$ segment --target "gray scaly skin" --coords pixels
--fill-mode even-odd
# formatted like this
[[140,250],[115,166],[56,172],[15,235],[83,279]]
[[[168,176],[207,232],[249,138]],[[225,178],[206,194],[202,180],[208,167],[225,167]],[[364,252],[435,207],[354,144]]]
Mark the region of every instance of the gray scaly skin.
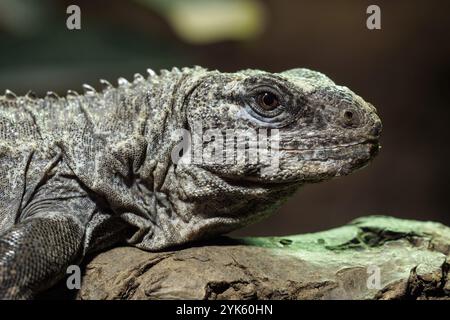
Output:
[[[116,88],[103,80],[104,89],[99,93],[87,85],[83,96],[70,91],[63,99],[50,92],[45,98],[37,98],[31,93],[21,98],[8,91],[0,99],[0,297],[4,299],[30,299],[63,277],[69,265],[80,263],[85,255],[124,242],[146,250],[160,250],[176,245],[225,233],[261,219],[269,214],[302,185],[345,175],[366,165],[377,153],[381,123],[374,107],[345,87],[337,86],[323,74],[305,69],[295,69],[275,74],[254,70],[226,73],[196,67],[162,72],[159,76],[150,71],[148,79],[137,74],[132,84],[121,77]],[[196,120],[208,128],[233,129],[258,129],[275,128],[280,130],[280,148],[273,154],[279,158],[279,169],[262,171],[263,164],[231,165],[197,163],[176,165],[171,159],[171,152],[180,141],[173,133],[180,128],[189,129]]]

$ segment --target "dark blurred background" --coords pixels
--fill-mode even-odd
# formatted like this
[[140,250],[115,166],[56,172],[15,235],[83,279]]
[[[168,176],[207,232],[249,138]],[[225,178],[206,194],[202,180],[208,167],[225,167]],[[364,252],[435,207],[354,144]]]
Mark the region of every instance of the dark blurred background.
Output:
[[[369,167],[348,177],[321,184],[306,186],[271,218],[235,233],[241,235],[277,235],[317,231],[340,225],[360,216],[372,214],[385,214],[403,218],[438,221],[450,225],[449,197],[450,171],[449,165],[450,63],[450,3],[446,1],[370,1],[216,0],[138,0],[128,1],[96,0],[74,1],[50,0],[0,0],[0,90],[9,89],[21,95],[30,89],[42,94],[51,89],[63,95],[69,89],[79,90],[84,81],[98,88],[98,78],[106,78],[112,82],[120,76],[131,78],[135,72],[145,73],[147,67],[155,69],[198,65],[223,71],[234,71],[246,68],[257,68],[275,72],[297,67],[306,67],[325,73],[339,84],[346,85],[377,107],[384,124],[381,153]],[[81,30],[67,30],[66,25],[66,7],[75,3],[81,7]],[[366,9],[372,3],[381,7],[381,30],[367,30],[366,25]]]

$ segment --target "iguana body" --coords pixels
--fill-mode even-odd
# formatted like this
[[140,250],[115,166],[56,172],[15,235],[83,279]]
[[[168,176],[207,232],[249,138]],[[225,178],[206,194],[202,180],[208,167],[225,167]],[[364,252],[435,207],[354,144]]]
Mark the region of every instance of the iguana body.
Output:
[[[69,265],[79,263],[86,254],[125,241],[142,249],[155,250],[227,232],[260,219],[270,213],[302,184],[320,181],[346,174],[365,165],[377,152],[381,123],[374,108],[345,87],[337,86],[324,75],[304,69],[296,69],[277,74],[248,70],[235,73],[223,73],[198,68],[164,71],[159,76],[150,72],[148,79],[138,75],[132,83],[120,78],[118,87],[114,87],[103,81],[105,87],[100,93],[87,86],[84,95],[70,93],[62,99],[51,93],[44,98],[36,98],[31,94],[20,98],[8,91],[0,100],[0,297],[5,299],[30,298],[50,286],[63,276]],[[280,148],[275,155],[280,158],[278,171],[262,171],[262,164],[178,163],[172,162],[172,151],[181,140],[175,133],[179,129],[192,129],[193,123],[200,121],[204,127],[222,130],[278,129],[280,133]]]

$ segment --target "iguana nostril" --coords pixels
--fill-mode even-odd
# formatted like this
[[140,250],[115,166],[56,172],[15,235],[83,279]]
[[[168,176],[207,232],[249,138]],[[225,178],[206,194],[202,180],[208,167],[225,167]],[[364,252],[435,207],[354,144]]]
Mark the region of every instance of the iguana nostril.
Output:
[[351,111],[345,111],[344,116],[346,119],[347,120],[352,120],[353,118],[353,112]]
[[343,121],[343,123],[345,126],[352,127],[358,124],[358,117],[356,113],[352,110],[350,109],[348,109],[344,111],[342,115]]

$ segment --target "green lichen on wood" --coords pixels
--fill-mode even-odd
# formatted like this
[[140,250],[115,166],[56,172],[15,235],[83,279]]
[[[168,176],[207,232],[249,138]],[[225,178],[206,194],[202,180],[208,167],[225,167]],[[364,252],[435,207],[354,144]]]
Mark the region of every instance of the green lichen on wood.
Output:
[[[412,243],[421,239],[427,239],[432,242],[437,239],[441,242],[450,243],[450,228],[435,222],[423,222],[412,220],[405,220],[387,216],[369,216],[357,219],[344,226],[330,230],[321,232],[297,235],[274,237],[248,237],[235,239],[242,244],[270,248],[283,248],[293,250],[322,251],[323,250],[340,250],[342,251],[350,249],[359,250],[368,249],[381,246],[386,242],[404,239]],[[449,251],[441,248],[443,252]]]

